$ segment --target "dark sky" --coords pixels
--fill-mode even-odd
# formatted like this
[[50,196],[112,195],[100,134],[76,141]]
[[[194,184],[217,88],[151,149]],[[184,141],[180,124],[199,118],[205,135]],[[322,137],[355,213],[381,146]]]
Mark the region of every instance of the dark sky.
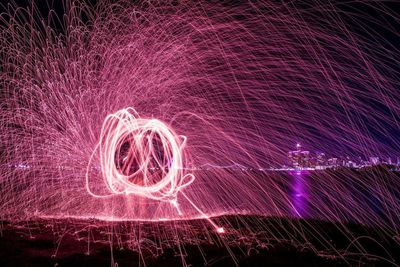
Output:
[[[389,50],[399,49],[400,39],[400,35],[398,31],[400,28],[400,21],[397,21],[393,14],[400,14],[400,1],[384,2],[374,3],[366,1],[331,1],[339,11],[343,11],[347,16],[342,17],[344,21],[350,30],[366,38],[371,38],[371,29],[376,32],[374,41]],[[45,18],[51,9],[60,17],[63,13],[63,5],[61,0],[34,0],[33,2]],[[22,0],[14,0],[12,1],[2,1],[0,10],[6,9],[8,3],[13,3],[22,7],[27,7],[31,5],[32,1]],[[313,3],[320,3],[320,1],[308,0],[310,1],[301,1],[295,2],[286,0],[284,1],[274,1],[289,4],[287,3],[298,5],[303,8],[306,7],[312,8]],[[383,143],[390,142],[388,138],[367,125],[373,137]],[[378,110],[386,114],[390,115],[390,110],[386,107],[378,102],[376,103],[370,103]],[[400,132],[397,127],[388,125],[391,136],[400,136]],[[393,71],[400,73],[400,64],[395,60],[386,64],[391,64]],[[238,1],[225,1],[227,6],[233,4],[237,5]],[[54,27],[61,31],[62,25],[55,23]],[[86,2],[95,5],[97,0],[86,0]],[[367,25],[368,32],[362,28]],[[394,118],[399,122],[400,118]],[[398,116],[397,113],[392,116]],[[387,14],[390,12],[392,15]],[[393,144],[387,144],[390,146]]]

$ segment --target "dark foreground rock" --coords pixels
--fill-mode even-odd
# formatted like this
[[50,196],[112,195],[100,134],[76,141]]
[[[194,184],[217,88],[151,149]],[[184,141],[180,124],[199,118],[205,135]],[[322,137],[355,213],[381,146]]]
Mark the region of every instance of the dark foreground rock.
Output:
[[108,223],[92,220],[74,220],[68,219],[27,221],[15,223],[2,222],[0,244],[0,266],[109,266],[113,263],[119,266],[182,266],[186,264],[192,266],[350,266],[395,266],[400,263],[400,249],[399,240],[392,229],[374,228],[351,224],[331,223],[313,220],[274,218],[236,215],[238,216],[223,216],[214,219],[225,228],[225,234],[218,234],[203,220],[146,223],[140,222],[124,222]]

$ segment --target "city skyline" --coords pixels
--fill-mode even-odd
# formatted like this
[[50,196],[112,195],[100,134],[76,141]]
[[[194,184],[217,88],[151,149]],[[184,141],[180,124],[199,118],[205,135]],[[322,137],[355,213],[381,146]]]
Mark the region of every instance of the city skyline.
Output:
[[[362,155],[353,157],[346,155],[340,155],[334,156],[330,153],[329,157],[325,152],[317,151],[311,152],[307,150],[302,150],[302,146],[299,142],[296,145],[296,150],[289,151],[287,156],[287,166],[296,169],[305,169],[309,168],[314,169],[322,169],[342,167],[357,168],[377,165],[381,164],[396,165],[400,166],[400,157],[396,157],[393,161],[391,156],[384,159],[378,156]],[[283,167],[286,165],[284,163]]]

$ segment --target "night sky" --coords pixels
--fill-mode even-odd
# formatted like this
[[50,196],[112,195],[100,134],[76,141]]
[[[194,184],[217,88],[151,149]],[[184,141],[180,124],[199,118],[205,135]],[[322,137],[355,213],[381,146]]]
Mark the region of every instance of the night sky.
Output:
[[[385,66],[390,66],[391,73],[386,73],[388,77],[393,77],[392,85],[398,88],[399,84],[397,78],[400,72],[398,44],[400,43],[400,36],[398,31],[400,24],[392,15],[397,14],[400,10],[400,2],[375,3],[340,1],[331,1],[329,3],[335,6],[339,11],[337,20],[342,20],[349,30],[365,41],[366,44],[371,43],[384,47],[388,51],[392,51],[396,58],[388,55],[384,58],[385,62]],[[400,146],[400,141],[397,136],[400,136],[399,118],[400,110],[390,110],[382,101],[371,101],[371,99],[363,99],[361,95],[359,101],[368,102],[368,106],[374,109],[378,114],[382,114],[390,120],[380,122],[380,127],[385,128],[386,132],[380,131],[367,117],[360,119],[360,127],[367,130],[372,138],[383,145],[383,149],[375,151],[385,157],[390,156],[394,157],[398,156],[396,152]],[[282,144],[282,151],[290,149],[295,143],[300,142],[306,147],[312,150],[326,150],[331,149],[331,154],[356,154],[360,152],[356,149],[353,152],[354,147],[350,146],[335,145],[333,140],[326,148],[322,142],[313,142],[313,140],[307,138],[307,135],[297,137],[293,136],[293,143]],[[61,3],[63,1],[49,0],[47,1],[33,1],[45,18],[50,9],[60,18],[64,9]],[[294,3],[291,1],[274,1],[289,5],[298,5],[299,8],[312,8],[314,1],[299,1],[299,3]],[[16,1],[8,1],[22,7],[30,6],[30,1],[18,0]],[[63,33],[62,25],[54,18],[53,26],[58,32]],[[232,5],[241,5],[239,1],[225,1],[224,4],[228,7]],[[314,18],[305,18],[305,20],[309,19],[311,23],[317,24],[316,18],[320,15],[316,10]],[[306,131],[310,133],[317,131],[317,129],[313,129],[306,125]],[[344,113],[343,107],[337,106],[337,113]],[[3,10],[7,8],[7,1],[3,1],[1,5]],[[254,111],[254,116],[262,117],[262,112]],[[359,48],[368,52],[370,48],[367,46]],[[97,1],[93,0],[88,1],[91,5],[95,5]],[[354,87],[359,87],[362,91],[362,85],[357,84],[353,84]],[[304,90],[312,92],[313,88],[305,88]],[[345,133],[343,133],[344,138],[347,138]]]

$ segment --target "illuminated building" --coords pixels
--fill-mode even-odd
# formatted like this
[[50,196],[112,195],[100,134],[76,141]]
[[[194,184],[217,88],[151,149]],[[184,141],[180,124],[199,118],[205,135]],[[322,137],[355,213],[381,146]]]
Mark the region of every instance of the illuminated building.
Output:
[[294,168],[299,169],[307,168],[311,167],[310,160],[310,152],[308,151],[303,151],[300,144],[297,144],[296,146],[296,150],[288,152],[289,166]]
[[328,159],[327,163],[329,167],[338,167],[338,159],[336,158],[331,158],[329,159]]
[[379,157],[370,157],[369,160],[370,165],[378,165],[380,162]]
[[321,152],[317,152],[316,155],[316,166],[325,166],[326,164],[326,157],[325,153]]

